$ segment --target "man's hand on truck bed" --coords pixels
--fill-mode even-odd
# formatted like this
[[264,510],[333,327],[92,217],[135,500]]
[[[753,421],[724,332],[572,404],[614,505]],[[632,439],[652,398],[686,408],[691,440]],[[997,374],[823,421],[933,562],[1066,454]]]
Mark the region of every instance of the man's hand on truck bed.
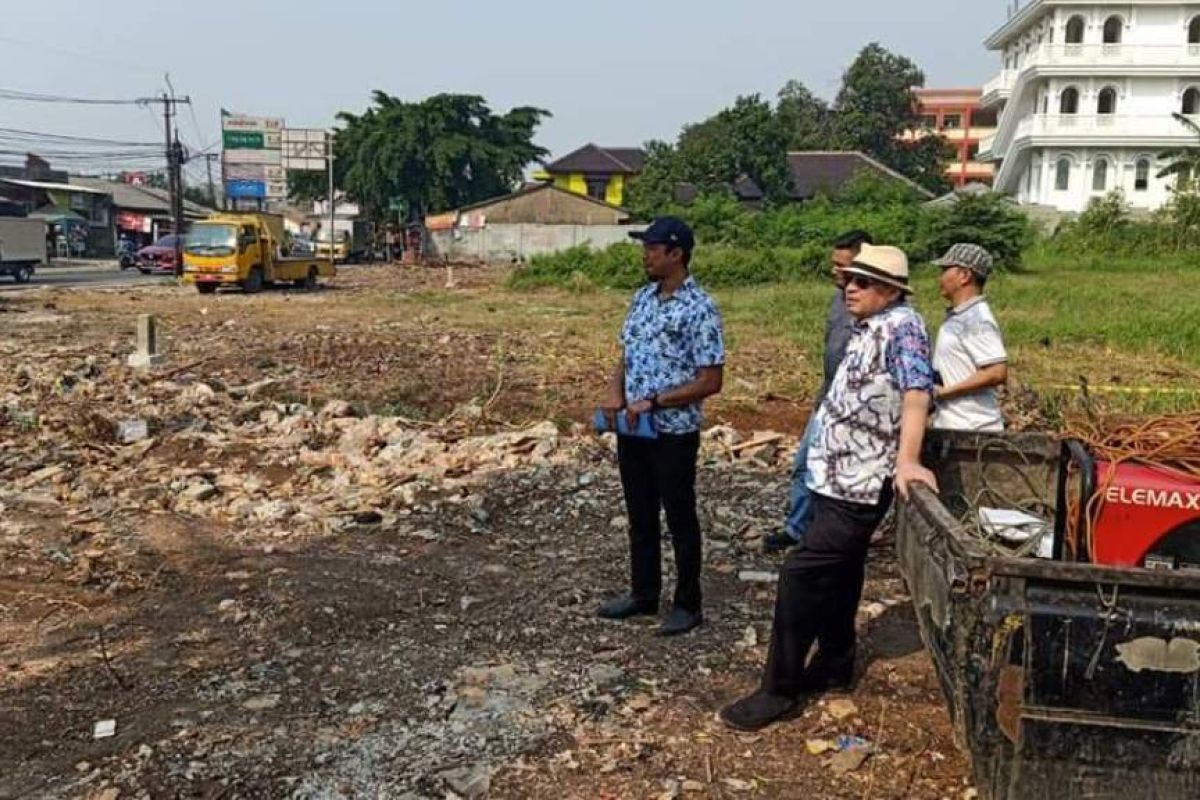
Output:
[[924,483],[935,492],[939,491],[936,477],[933,472],[923,466],[919,462],[911,461],[898,461],[895,478],[895,487],[901,498],[905,500],[909,500],[909,489],[913,483]]

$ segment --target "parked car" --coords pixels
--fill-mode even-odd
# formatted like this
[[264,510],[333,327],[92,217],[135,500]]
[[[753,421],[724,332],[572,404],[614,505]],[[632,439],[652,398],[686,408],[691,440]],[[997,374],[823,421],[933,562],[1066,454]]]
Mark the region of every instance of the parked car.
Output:
[[176,247],[182,247],[181,237],[174,235],[168,235],[160,238],[151,245],[141,248],[137,253],[137,268],[144,274],[175,274]]

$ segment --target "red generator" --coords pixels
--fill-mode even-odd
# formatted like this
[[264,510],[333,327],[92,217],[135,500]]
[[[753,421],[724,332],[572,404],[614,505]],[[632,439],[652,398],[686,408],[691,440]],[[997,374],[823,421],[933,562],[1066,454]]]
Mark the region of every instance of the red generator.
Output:
[[1132,463],[1113,463],[1095,459],[1083,442],[1068,439],[1064,444],[1059,468],[1054,549],[1054,558],[1089,562],[1101,565],[1161,569],[1200,570],[1200,481],[1152,466]]

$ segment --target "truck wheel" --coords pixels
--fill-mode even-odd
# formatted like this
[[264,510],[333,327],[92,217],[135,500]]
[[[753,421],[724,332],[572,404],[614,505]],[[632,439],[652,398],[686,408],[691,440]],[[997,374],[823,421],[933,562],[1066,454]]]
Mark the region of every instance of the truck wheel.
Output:
[[310,292],[315,291],[318,287],[318,272],[316,267],[310,267],[305,278],[302,283],[303,290]]
[[209,295],[215,293],[218,288],[216,284],[204,283],[197,283],[196,286],[198,293],[205,295]]
[[14,273],[14,279],[16,283],[24,284],[30,282],[34,270],[28,265],[22,265],[18,267]]
[[243,284],[243,289],[245,293],[250,294],[261,292],[264,285],[264,277],[262,268],[257,266],[252,268],[247,279]]

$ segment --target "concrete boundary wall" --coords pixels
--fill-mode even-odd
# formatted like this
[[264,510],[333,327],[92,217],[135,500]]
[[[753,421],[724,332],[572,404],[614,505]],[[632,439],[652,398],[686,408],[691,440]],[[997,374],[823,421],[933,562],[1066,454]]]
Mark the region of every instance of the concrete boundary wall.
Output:
[[614,243],[630,241],[628,237],[629,232],[642,229],[641,225],[609,225],[537,224],[513,223],[509,224],[489,224],[480,229],[459,229],[431,232],[433,257],[449,261],[460,261],[476,263],[510,263],[527,260],[534,255],[558,252],[576,246],[586,244],[595,249],[603,249]]

